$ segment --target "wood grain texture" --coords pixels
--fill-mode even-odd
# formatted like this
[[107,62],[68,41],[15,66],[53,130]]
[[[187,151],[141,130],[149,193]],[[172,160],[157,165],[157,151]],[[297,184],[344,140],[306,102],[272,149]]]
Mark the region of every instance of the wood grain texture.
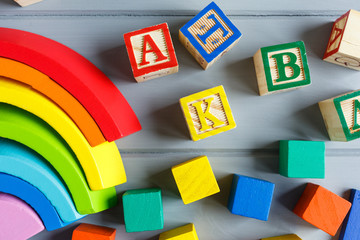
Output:
[[159,237],[159,240],[199,240],[196,231],[194,224],[191,223],[165,232],[161,233]]
[[330,37],[328,45],[323,59],[328,62],[329,62],[346,67],[356,70],[360,70],[360,26],[360,12],[355,10],[351,10],[345,14],[335,21]]
[[295,214],[302,218],[306,221],[326,232],[334,237],[338,230],[350,209],[351,203],[337,195],[322,187],[316,184],[308,183],[306,188],[298,202],[293,210]]
[[219,186],[212,170],[208,158],[205,156],[201,156],[188,161],[183,163],[172,167],[172,172],[179,191],[184,204],[188,204],[199,200],[220,192]]
[[101,240],[115,240],[116,234],[116,229],[106,227],[97,225],[81,223],[73,232],[72,235],[72,240],[88,240],[92,239]]

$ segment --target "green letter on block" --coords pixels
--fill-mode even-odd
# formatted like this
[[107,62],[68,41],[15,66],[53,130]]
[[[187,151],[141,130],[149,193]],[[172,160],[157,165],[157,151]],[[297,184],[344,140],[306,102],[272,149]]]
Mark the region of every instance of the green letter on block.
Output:
[[[297,57],[294,53],[288,52],[283,52],[285,53],[280,53],[272,55],[273,56],[270,57],[275,58],[277,66],[279,77],[276,81],[278,82],[292,80],[292,79],[296,79],[300,74],[301,70],[299,66],[296,64],[297,58]],[[289,67],[293,69],[293,75],[288,77],[285,71],[286,67]],[[284,56],[288,56],[290,59],[290,61],[289,62],[285,64],[284,61]]]

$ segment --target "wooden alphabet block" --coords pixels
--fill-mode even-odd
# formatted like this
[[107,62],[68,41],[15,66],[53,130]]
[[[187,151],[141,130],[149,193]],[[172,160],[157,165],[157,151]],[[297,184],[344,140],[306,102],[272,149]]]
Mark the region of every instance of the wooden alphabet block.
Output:
[[159,237],[159,240],[199,240],[196,232],[194,224],[191,223],[184,226],[180,227],[161,233]]
[[23,7],[36,3],[43,1],[41,0],[14,0],[15,2],[19,4],[19,5]]
[[335,21],[327,47],[326,51],[324,55],[323,60],[339,65],[350,68],[356,70],[360,70],[360,12],[354,10],[350,10],[345,14]]
[[360,240],[360,191],[352,188],[351,192],[350,201],[352,204],[350,211],[347,217],[344,222],[340,235],[339,240]]
[[325,142],[306,141],[282,140],[280,144],[279,172],[281,175],[292,178],[325,178]]
[[316,184],[308,183],[301,197],[297,203],[293,211],[294,213],[303,219],[316,227],[333,236],[335,235],[346,216],[350,209],[351,203],[337,195],[322,187]]
[[311,84],[310,76],[306,53],[304,42],[300,41],[261,48],[253,56],[260,95],[261,96],[277,92],[291,90],[306,86]]
[[234,174],[232,184],[231,190],[228,202],[228,208],[232,214],[234,214],[266,221],[268,220],[275,184],[267,181],[250,177]]
[[319,102],[319,106],[330,138],[333,141],[350,141],[355,139],[360,138],[360,90],[356,90],[342,95]]
[[287,234],[289,235],[284,235],[275,237],[265,238],[260,239],[262,240],[303,240],[295,234]]
[[236,27],[217,5],[213,1],[179,30],[179,38],[181,43],[183,44],[196,60],[205,70],[209,67],[234,46],[239,40],[242,35]]
[[116,233],[116,229],[100,226],[90,224],[82,223],[73,231],[72,240],[89,240],[93,239],[100,240],[115,240]]
[[124,39],[130,62],[134,77],[137,82],[142,82],[159,77],[164,76],[178,72],[178,64],[169,30],[167,23],[163,23],[158,25],[153,26],[138,30],[124,34]]
[[227,131],[236,127],[236,124],[231,111],[223,86],[218,86],[213,88],[197,93],[191,95],[180,99],[180,104],[189,130],[192,140],[196,141]]
[[164,224],[163,215],[163,210],[161,194],[161,189],[155,188],[151,188],[149,189],[139,189],[126,191],[122,196],[123,202],[124,217],[125,223],[126,232],[136,232],[156,230],[163,229]]
[[183,163],[172,167],[172,172],[176,183],[184,204],[188,204],[220,192],[217,182],[207,157],[205,156],[201,156],[188,161]]

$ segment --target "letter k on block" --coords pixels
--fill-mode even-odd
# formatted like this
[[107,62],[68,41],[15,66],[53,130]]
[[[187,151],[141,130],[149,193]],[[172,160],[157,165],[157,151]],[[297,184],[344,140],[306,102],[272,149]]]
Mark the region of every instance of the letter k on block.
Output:
[[236,125],[224,90],[223,86],[218,86],[180,99],[180,104],[191,136],[194,142],[201,139],[221,133],[236,127]]

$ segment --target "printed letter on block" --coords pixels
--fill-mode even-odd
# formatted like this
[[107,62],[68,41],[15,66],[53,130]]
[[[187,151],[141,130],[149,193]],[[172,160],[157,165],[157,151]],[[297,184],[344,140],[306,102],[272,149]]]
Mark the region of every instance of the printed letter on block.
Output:
[[202,67],[206,69],[210,66],[235,45],[241,37],[241,33],[216,4],[212,2],[179,30],[179,37],[181,42],[188,50]]
[[261,96],[281,91],[296,89],[311,84],[306,52],[304,43],[301,41],[290,43],[260,48],[253,57],[254,61],[259,90]]
[[354,10],[350,10],[345,14],[335,21],[323,60],[346,67],[357,70],[360,70],[360,12]]
[[236,126],[225,92],[223,86],[219,86],[185,97],[180,99],[180,104],[191,136],[194,142],[195,141],[235,128]]
[[356,90],[358,91],[351,92],[326,100],[319,102],[319,106],[329,134],[330,139],[333,141],[348,141],[360,138],[360,90]]
[[134,76],[137,82],[143,82],[155,78],[178,72],[178,64],[170,34],[167,23],[164,23],[124,34],[124,39],[130,62]]

